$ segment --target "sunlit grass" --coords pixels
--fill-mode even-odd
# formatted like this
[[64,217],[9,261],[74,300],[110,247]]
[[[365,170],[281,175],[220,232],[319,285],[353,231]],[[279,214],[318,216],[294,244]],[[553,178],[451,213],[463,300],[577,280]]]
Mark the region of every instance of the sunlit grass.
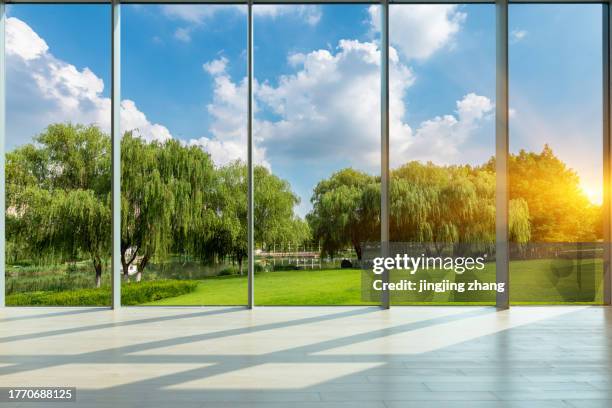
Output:
[[[579,285],[574,261],[567,260],[532,260],[511,262],[511,298],[514,304],[602,304],[602,260],[582,260],[582,274]],[[361,292],[361,270],[351,269],[333,269],[329,270],[313,271],[306,270],[258,273],[255,278],[255,297],[257,305],[351,305],[378,304],[374,302],[363,302]],[[247,281],[246,276],[207,279],[200,281],[195,291],[185,295],[153,302],[147,305],[245,305],[247,301]],[[451,298],[446,294],[422,300],[415,299],[397,300],[392,303],[399,305],[427,304],[432,305],[479,305],[494,304],[495,296],[490,292],[479,292],[470,294],[465,293]],[[472,277],[484,282],[495,282],[495,271],[494,264],[488,264],[486,269]]]
[[[257,273],[255,280],[255,296],[259,305],[352,305],[377,304],[373,302],[362,302],[361,297],[361,270],[351,269],[333,269],[331,270],[307,270]],[[147,303],[151,305],[245,305],[247,301],[247,278],[243,277],[226,277],[202,280],[194,292],[178,297],[165,299],[157,302]]]

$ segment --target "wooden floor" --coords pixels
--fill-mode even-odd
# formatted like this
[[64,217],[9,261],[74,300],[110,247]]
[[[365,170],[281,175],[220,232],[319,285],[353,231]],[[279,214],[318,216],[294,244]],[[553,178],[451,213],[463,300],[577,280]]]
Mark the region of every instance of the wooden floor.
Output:
[[366,408],[444,407],[461,408],[500,407],[612,407],[612,309],[601,307],[516,307],[507,312],[483,307],[398,307],[387,311],[376,308],[259,308],[252,311],[239,308],[127,308],[117,312],[97,309],[0,309],[0,386],[77,386],[77,404],[21,404],[30,407],[181,407]]

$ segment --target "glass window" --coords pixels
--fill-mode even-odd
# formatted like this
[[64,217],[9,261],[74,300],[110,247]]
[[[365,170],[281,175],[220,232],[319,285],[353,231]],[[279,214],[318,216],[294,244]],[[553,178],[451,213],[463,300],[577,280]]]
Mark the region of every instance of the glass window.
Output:
[[121,253],[123,280],[123,304],[170,305],[239,305],[247,303],[246,158],[246,6],[202,5],[123,5],[122,10],[122,83],[121,121],[123,135],[121,150],[122,232]]
[[511,300],[514,304],[552,303],[602,303],[602,168],[602,5],[545,5],[511,5],[509,11],[510,43],[509,47],[510,109],[510,226],[512,243],[510,268]]
[[256,254],[255,301],[261,305],[330,305],[375,303],[361,300],[361,266],[364,243],[380,240],[380,62],[379,35],[370,20],[379,6],[349,5],[294,5],[272,6],[255,5],[254,9],[255,21],[255,94],[257,106],[255,130],[255,238]]
[[390,256],[406,254],[421,265],[407,269],[395,269],[390,272],[390,282],[410,281],[413,289],[391,290],[392,304],[494,304],[497,288],[490,284],[495,283],[495,140],[494,117],[495,77],[495,10],[493,5],[445,5],[390,5],[390,157],[391,169],[390,192]]
[[109,305],[111,300],[110,279],[110,140],[109,135],[110,113],[109,85],[110,63],[110,11],[108,5],[11,5],[6,23],[6,131],[6,305],[29,306],[90,306]]

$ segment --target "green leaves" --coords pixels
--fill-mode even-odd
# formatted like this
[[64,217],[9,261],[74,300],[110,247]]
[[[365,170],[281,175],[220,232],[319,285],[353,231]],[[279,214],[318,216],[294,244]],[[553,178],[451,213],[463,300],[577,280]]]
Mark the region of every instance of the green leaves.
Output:
[[322,243],[322,249],[324,253],[332,256],[349,246],[354,248],[359,258],[361,257],[361,245],[364,241],[379,241],[380,219],[380,183],[373,177],[353,169],[348,168],[335,173],[328,179],[319,182],[315,188],[311,201],[313,205],[313,209],[307,217],[314,239]]
[[[390,192],[390,229],[391,239],[398,242],[477,243],[487,246],[495,243],[495,175],[485,167],[457,166],[437,166],[431,163],[409,162],[393,171],[391,175]],[[322,242],[324,252],[331,255],[352,246],[360,257],[361,243],[380,240],[380,179],[352,169],[344,169],[316,185],[312,198],[313,210],[307,217],[315,239]],[[519,239],[529,239],[528,219],[529,213],[528,208],[511,207],[513,215],[511,228]]]
[[67,125],[50,125],[45,132],[35,138],[36,143],[27,145],[7,154],[7,224],[8,236],[22,243],[34,257],[50,257],[57,260],[74,260],[84,253],[98,260],[110,251],[110,204],[109,200],[110,182],[109,170],[110,166],[110,140],[95,127]]
[[[141,273],[151,259],[162,259],[171,253],[196,255],[204,261],[236,260],[240,265],[247,254],[247,172],[245,163],[237,162],[216,169],[208,154],[198,147],[189,147],[176,140],[150,143],[127,132],[121,142],[121,228],[121,247],[124,272],[135,262]],[[99,284],[103,258],[110,257],[111,229],[110,191],[111,187],[110,138],[95,127],[67,124],[57,124],[50,126],[30,144],[20,147],[7,155],[7,225],[10,248],[29,257],[40,259],[44,257],[54,262],[90,258],[93,263]],[[275,242],[300,243],[309,237],[308,225],[294,215],[294,207],[299,201],[287,182],[273,175],[264,167],[256,167],[255,172],[256,188],[255,192],[256,242],[260,245]]]

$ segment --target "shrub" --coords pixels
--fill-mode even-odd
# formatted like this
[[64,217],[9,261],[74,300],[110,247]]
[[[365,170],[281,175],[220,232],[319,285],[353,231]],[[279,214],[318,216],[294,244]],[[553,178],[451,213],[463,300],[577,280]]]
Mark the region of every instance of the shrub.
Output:
[[254,271],[255,273],[266,272],[270,272],[272,268],[270,267],[272,266],[266,263],[255,263],[254,267]]
[[172,297],[178,296],[192,292],[196,289],[198,283],[196,281],[184,280],[161,280],[157,281],[137,282],[122,285],[122,305],[135,305]]
[[231,267],[227,267],[218,272],[217,276],[226,276],[235,275],[239,274],[239,271],[237,267],[229,266]]
[[351,261],[347,259],[343,259],[341,262],[341,268],[344,269],[352,268],[353,266],[352,262]]
[[28,292],[11,294],[6,297],[6,304],[9,306],[103,306],[111,304],[111,295],[110,288],[103,288],[99,289],[86,289],[58,292]]
[[[111,304],[111,291],[109,287],[105,287],[98,289],[85,289],[57,292],[36,292],[16,293],[7,296],[6,303],[10,306],[106,306]],[[194,291],[197,285],[197,281],[162,280],[122,284],[122,305],[135,305],[181,295]]]

